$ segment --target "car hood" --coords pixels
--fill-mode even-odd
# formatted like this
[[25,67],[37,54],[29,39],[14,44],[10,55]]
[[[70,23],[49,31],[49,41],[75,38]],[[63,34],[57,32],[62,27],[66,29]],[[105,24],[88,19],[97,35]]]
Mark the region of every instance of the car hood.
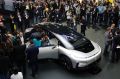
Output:
[[75,54],[71,54],[74,56],[78,58],[88,58],[93,56],[97,54],[97,53],[101,53],[101,49],[99,45],[96,43],[92,41],[90,42],[93,44],[94,48],[94,50],[90,51],[92,52],[86,53],[79,51],[75,50],[71,50],[71,53],[75,52],[73,53]]

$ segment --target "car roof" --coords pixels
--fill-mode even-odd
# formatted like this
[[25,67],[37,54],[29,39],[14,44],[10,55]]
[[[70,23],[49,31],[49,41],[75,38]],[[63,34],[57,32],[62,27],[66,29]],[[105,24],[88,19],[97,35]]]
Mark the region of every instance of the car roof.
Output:
[[[45,29],[47,29],[49,31],[62,35],[65,34],[65,35],[69,33],[66,33],[67,31],[66,30],[69,28],[63,25],[58,23],[50,23],[50,22],[40,23],[37,25]],[[70,28],[69,29],[70,29]]]
[[66,30],[65,29],[69,28],[65,26],[64,26],[61,24],[56,23],[52,23],[46,22],[48,23],[44,22],[46,23],[42,23],[36,24],[39,26],[53,33],[64,45],[67,49],[73,49],[74,47],[70,44],[68,40],[61,35],[65,35],[68,34]]

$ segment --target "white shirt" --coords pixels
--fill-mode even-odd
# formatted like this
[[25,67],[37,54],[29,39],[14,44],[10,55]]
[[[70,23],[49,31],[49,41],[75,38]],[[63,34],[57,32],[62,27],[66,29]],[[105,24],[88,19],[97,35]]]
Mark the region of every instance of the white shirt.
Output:
[[22,20],[20,15],[18,15],[19,20],[21,23]]
[[21,38],[20,36],[21,43],[22,41],[22,45],[24,45],[24,40],[23,36]]
[[71,19],[71,12],[68,12],[66,13],[67,19]]
[[29,5],[26,5],[26,9],[29,10]]
[[67,5],[65,7],[65,11],[68,11],[70,7]]
[[23,79],[23,76],[21,72],[18,72],[18,74],[13,74],[11,75],[11,79]]
[[76,8],[76,14],[80,14],[80,6],[79,6],[77,7]]

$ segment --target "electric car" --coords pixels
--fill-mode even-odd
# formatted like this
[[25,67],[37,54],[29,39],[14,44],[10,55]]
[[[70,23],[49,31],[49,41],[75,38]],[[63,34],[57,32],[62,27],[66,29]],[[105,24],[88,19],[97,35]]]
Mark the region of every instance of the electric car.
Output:
[[[101,57],[101,47],[96,43],[91,40],[89,40],[81,34],[75,31],[71,28],[70,28],[67,26],[61,25],[63,24],[51,23],[47,22],[45,23],[41,23],[34,25],[38,27],[37,30],[40,28],[41,29],[46,33],[49,38],[48,44],[44,45],[40,47],[39,46],[39,50],[38,59],[56,59],[58,60],[69,70],[80,68],[83,68],[89,66],[89,65],[94,63],[98,61]],[[28,39],[34,31],[32,30],[36,30],[33,27],[31,28],[26,29],[25,34],[25,39]],[[36,34],[36,36],[40,36],[40,34]]]

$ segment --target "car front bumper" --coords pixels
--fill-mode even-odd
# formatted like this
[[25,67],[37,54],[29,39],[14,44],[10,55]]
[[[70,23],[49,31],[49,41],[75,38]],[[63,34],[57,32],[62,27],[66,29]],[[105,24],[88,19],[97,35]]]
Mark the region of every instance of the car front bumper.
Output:
[[[75,69],[79,70],[80,69],[87,69],[99,63],[101,59],[101,57],[92,63],[88,65],[87,65],[83,63],[77,63]],[[78,65],[81,64],[83,65]]]

